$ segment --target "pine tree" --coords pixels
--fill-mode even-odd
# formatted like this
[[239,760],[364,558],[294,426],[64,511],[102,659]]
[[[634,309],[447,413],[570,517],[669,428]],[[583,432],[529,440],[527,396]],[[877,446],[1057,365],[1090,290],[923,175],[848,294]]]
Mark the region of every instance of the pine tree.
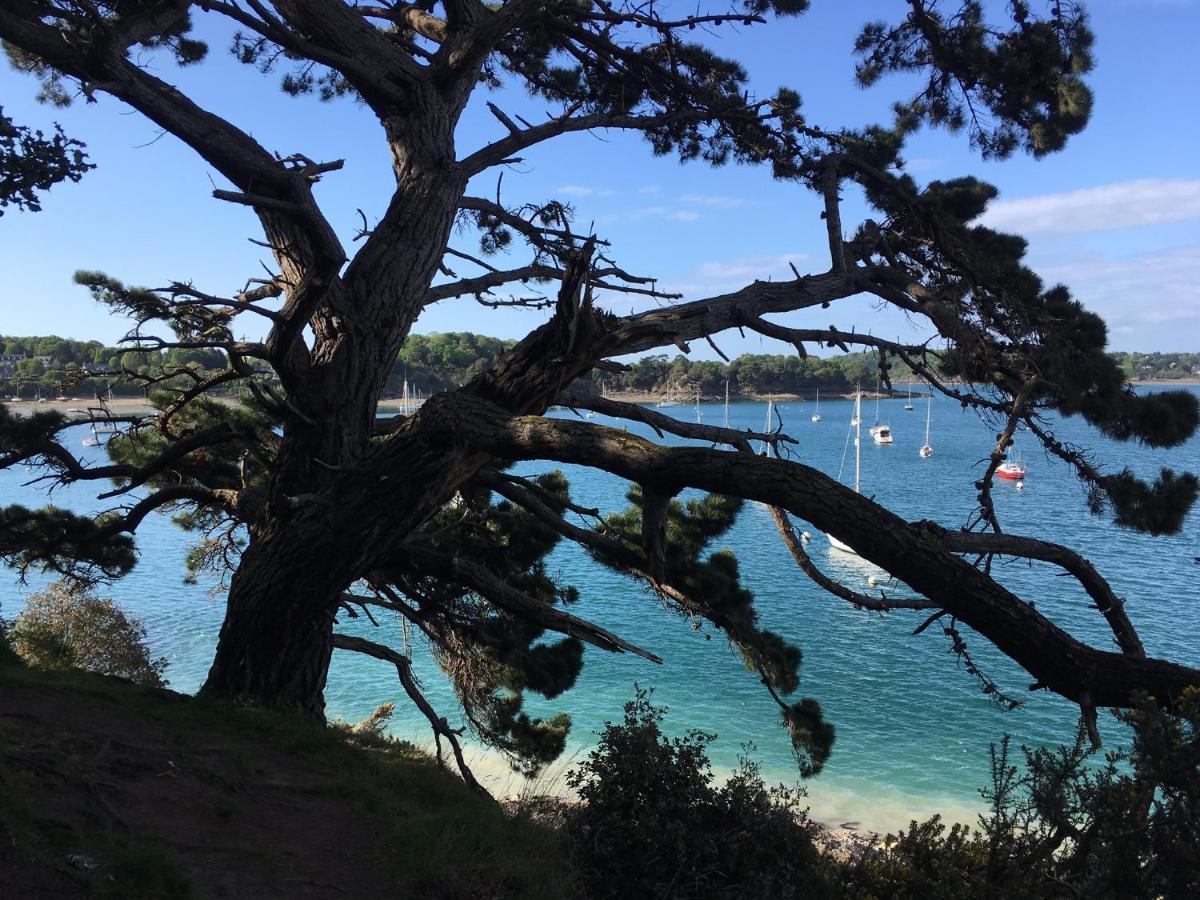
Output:
[[[1018,425],[1071,465],[1089,487],[1089,505],[1125,526],[1162,534],[1175,531],[1198,494],[1195,476],[1165,471],[1154,483],[1097,469],[1085,452],[1056,438],[1045,414],[1080,415],[1106,435],[1169,448],[1194,434],[1200,414],[1188,393],[1136,397],[1105,352],[1106,328],[1061,286],[1046,286],[1023,262],[1024,240],[974,224],[996,190],[969,176],[920,186],[904,171],[904,138],[925,125],[964,131],[984,157],[1057,152],[1087,123],[1092,36],[1077,4],[1055,3],[1044,19],[1016,1],[1003,21],[989,21],[977,1],[944,11],[937,2],[910,0],[900,21],[868,23],[854,48],[864,86],[898,71],[919,77],[919,92],[897,102],[895,120],[859,130],[810,123],[794,89],[755,97],[743,66],[689,40],[695,28],[756,27],[806,11],[805,0],[750,0],[674,19],[652,5],[604,0],[439,0],[416,4],[353,5],[337,0],[91,0],[8,0],[0,10],[0,37],[50,100],[111,95],[186,144],[228,183],[212,195],[255,212],[275,270],[225,297],[182,279],[158,291],[130,286],[105,273],[79,272],[78,283],[135,323],[133,350],[220,350],[228,365],[203,378],[169,365],[139,376],[149,389],[183,376],[189,387],[151,393],[160,412],[111,443],[112,463],[84,465],[56,439],[67,423],[56,414],[0,418],[0,466],[32,461],[53,481],[113,480],[111,511],[93,520],[55,510],[0,510],[0,553],[19,566],[44,565],[78,577],[119,575],[134,563],[132,535],[151,510],[175,509],[182,525],[205,532],[192,561],[231,566],[226,618],[205,690],[323,713],[324,682],[335,647],[388,659],[442,738],[454,738],[420,693],[401,650],[333,630],[344,609],[386,608],[427,635],[478,733],[534,768],[562,748],[566,719],[534,720],[521,711],[524,690],[555,697],[580,671],[582,645],[654,655],[568,612],[573,593],[549,577],[542,561],[553,541],[564,537],[646,585],[675,609],[723,629],[777,702],[806,772],[820,769],[834,737],[814,698],[796,699],[800,651],[759,627],[733,557],[710,549],[736,515],[740,497],[773,504],[783,539],[805,573],[858,607],[923,611],[966,652],[957,623],[971,627],[1092,718],[1097,706],[1128,706],[1140,691],[1166,701],[1200,680],[1199,671],[1146,656],[1120,601],[1090,563],[1066,547],[1002,532],[990,499],[991,479]],[[786,456],[787,439],[682,422],[598,397],[564,397],[566,385],[624,355],[704,339],[737,327],[795,344],[870,349],[886,386],[895,360],[943,394],[996,420],[998,434],[970,527],[959,533],[904,519]],[[811,190],[828,229],[829,270],[624,316],[605,311],[595,292],[605,290],[676,300],[619,266],[602,236],[576,233],[570,208],[558,200],[518,208],[467,192],[468,180],[563,134],[613,128],[643,134],[654,153],[718,166],[731,162],[770,166],[776,178]],[[155,74],[166,60],[197,65],[208,49],[190,35],[193,6],[239,29],[232,49],[248,72],[278,75],[285,93],[354,101],[379,123],[394,167],[388,209],[348,255],[312,193],[343,164],[265,148],[244,128],[203,108]],[[377,402],[411,329],[429,302],[472,296],[497,304],[491,292],[518,283],[558,283],[551,319],[458,389],[435,394],[416,415],[377,419]],[[1086,647],[969,561],[998,555],[1051,560],[1079,579],[1114,630],[1121,653]],[[849,328],[789,329],[763,316],[832,304],[863,293],[927,323],[943,344],[904,345]],[[836,585],[808,558],[789,513],[839,538],[910,586],[915,597],[863,596]],[[520,459],[604,468],[638,485],[630,512],[605,520],[574,505],[560,480],[524,481],[505,472]],[[457,153],[455,131],[471,97],[496,85],[522,86],[552,111],[533,123],[489,103],[499,135],[484,147]],[[713,444],[666,448],[603,425],[542,417],[561,401]],[[859,185],[876,213],[853,228],[842,225],[841,191]],[[253,398],[245,408],[215,403],[208,394],[237,384]],[[244,318],[264,318],[270,330],[262,342],[237,339]],[[478,273],[435,285],[439,271],[465,265]],[[683,506],[675,498],[688,487],[711,495]],[[462,229],[477,230],[478,248],[463,249]],[[753,453],[751,439],[772,445],[769,458]],[[523,244],[529,261],[503,268]]]

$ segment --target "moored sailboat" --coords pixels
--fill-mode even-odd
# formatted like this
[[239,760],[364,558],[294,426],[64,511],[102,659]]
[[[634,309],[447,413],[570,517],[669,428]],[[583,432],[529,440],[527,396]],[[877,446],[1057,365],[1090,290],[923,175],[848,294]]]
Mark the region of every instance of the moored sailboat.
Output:
[[932,392],[929,396],[927,406],[927,416],[925,437],[925,441],[918,454],[923,458],[930,458],[933,454],[933,449],[930,443],[930,432],[931,412]]
[[[854,430],[855,464],[855,474],[854,489],[856,493],[860,493],[861,455],[861,391],[856,391],[855,400],[855,411],[852,426]],[[828,538],[832,548],[848,554],[858,555],[854,548],[841,541],[833,535],[829,533]]]
[[1026,466],[1019,456],[1010,451],[1006,455],[1005,460],[998,467],[996,471],[996,475],[1001,478],[1020,481],[1025,478],[1027,470]]

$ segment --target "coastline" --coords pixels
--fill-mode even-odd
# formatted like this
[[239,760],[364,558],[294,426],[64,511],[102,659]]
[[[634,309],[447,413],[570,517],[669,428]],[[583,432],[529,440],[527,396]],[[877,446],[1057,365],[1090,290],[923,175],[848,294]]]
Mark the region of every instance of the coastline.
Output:
[[[819,776],[802,784],[808,794],[804,801],[809,817],[835,841],[854,842],[907,829],[912,821],[923,821],[938,813],[947,827],[956,824],[977,827],[979,814],[984,811],[983,803],[966,803],[957,798],[907,795],[886,785],[860,783],[848,784],[827,776]],[[528,779],[512,771],[501,754],[472,742],[463,744],[464,759],[482,785],[498,799],[512,802],[543,796],[571,802],[575,797],[566,784],[566,773],[581,761],[586,752],[585,748],[570,750],[537,778]],[[395,733],[391,736],[407,740],[432,756],[435,748],[430,737],[409,733]],[[733,772],[715,767],[713,771],[718,781],[725,781]],[[768,784],[787,783],[787,779],[773,778],[767,772],[763,778]],[[446,759],[449,771],[457,772],[452,759]]]
[[[98,408],[97,400],[85,398],[70,398],[64,401],[50,399],[39,402],[32,400],[14,401],[0,397],[0,403],[19,416],[26,416],[35,411],[59,411],[79,422],[89,422],[89,408]],[[122,397],[104,401],[109,411],[119,416],[145,416],[154,414],[156,410],[142,397]],[[801,393],[782,392],[770,394],[738,393],[730,395],[730,402],[763,403],[769,401],[792,403],[815,401],[815,393]],[[605,398],[620,402],[653,406],[663,399],[662,393],[636,391],[609,392]],[[1128,382],[1130,387],[1200,387],[1200,379],[1149,379]],[[399,412],[403,404],[403,399],[388,397],[378,401],[378,410],[394,414]],[[852,400],[854,393],[829,392],[825,395],[827,400]],[[724,396],[701,394],[699,399],[702,404],[723,403]],[[695,396],[677,402],[676,408],[691,407],[695,402]],[[877,396],[887,399],[890,395],[864,391],[863,396],[871,400]],[[911,392],[912,399],[924,399],[928,394],[927,390]],[[227,397],[214,397],[218,402],[235,403],[235,399]],[[895,400],[907,395],[898,389],[890,397]]]

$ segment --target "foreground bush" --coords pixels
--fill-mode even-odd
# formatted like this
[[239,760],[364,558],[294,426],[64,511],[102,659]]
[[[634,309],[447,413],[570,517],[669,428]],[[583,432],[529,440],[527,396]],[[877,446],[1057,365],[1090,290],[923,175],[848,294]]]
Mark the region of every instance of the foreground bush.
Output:
[[29,598],[23,611],[14,621],[7,635],[13,652],[29,666],[46,669],[77,669],[97,674],[121,677],[145,686],[160,687],[164,685],[162,674],[167,664],[165,658],[152,659],[145,642],[146,630],[139,620],[126,616],[112,600],[96,597],[88,588],[65,582],[57,582]]
[[665,713],[641,690],[626,707],[623,724],[607,724],[596,750],[567,778],[582,802],[564,810],[561,819],[590,898],[736,898],[844,897],[859,900],[921,900],[1071,898],[1200,898],[1200,692],[1189,690],[1172,710],[1162,710],[1149,700],[1117,716],[1131,730],[1131,745],[1102,754],[1091,748],[1082,729],[1073,745],[1022,750],[1022,765],[1014,764],[1007,739],[992,751],[992,786],[982,792],[991,805],[976,829],[944,824],[938,816],[839,856],[819,853],[820,831],[803,813],[799,792],[765,786],[756,766],[747,759],[723,787],[715,785],[706,749],[715,736],[696,731],[671,739],[660,730]]
[[669,738],[659,729],[666,710],[652,705],[647,691],[638,690],[635,699],[626,704],[623,724],[607,724],[595,751],[566,778],[582,802],[566,812],[565,827],[575,847],[577,864],[591,897],[778,898],[830,896],[824,867],[800,804],[800,792],[766,787],[755,764],[746,759],[725,785],[716,786],[705,748],[715,737],[695,730],[680,738]]

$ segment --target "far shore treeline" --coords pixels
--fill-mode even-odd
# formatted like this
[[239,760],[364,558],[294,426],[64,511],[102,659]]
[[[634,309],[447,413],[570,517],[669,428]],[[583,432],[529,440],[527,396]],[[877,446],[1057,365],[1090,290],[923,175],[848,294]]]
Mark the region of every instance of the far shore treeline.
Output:
[[[685,356],[650,355],[629,363],[626,371],[599,373],[576,382],[575,390],[620,394],[677,395],[682,400],[696,396],[722,397],[728,380],[731,397],[792,394],[808,395],[818,389],[832,395],[852,391],[857,384],[873,387],[879,371],[873,353],[852,353],[821,358],[784,354],[743,354],[730,362],[693,360]],[[0,335],[0,394],[30,399],[38,393],[51,396],[64,391],[80,397],[112,392],[115,396],[142,395],[144,383],[132,375],[153,376],[186,368],[198,373],[225,367],[225,356],[217,350],[171,349],[157,354],[107,346],[98,341],[80,341],[51,336],[18,337]],[[487,366],[515,342],[464,332],[410,335],[399,354],[385,394],[399,397],[406,379],[412,389],[425,395],[460,385]],[[1200,353],[1143,353],[1117,352],[1110,354],[1132,381],[1200,379]],[[903,390],[912,375],[901,361],[889,360],[894,389]]]

